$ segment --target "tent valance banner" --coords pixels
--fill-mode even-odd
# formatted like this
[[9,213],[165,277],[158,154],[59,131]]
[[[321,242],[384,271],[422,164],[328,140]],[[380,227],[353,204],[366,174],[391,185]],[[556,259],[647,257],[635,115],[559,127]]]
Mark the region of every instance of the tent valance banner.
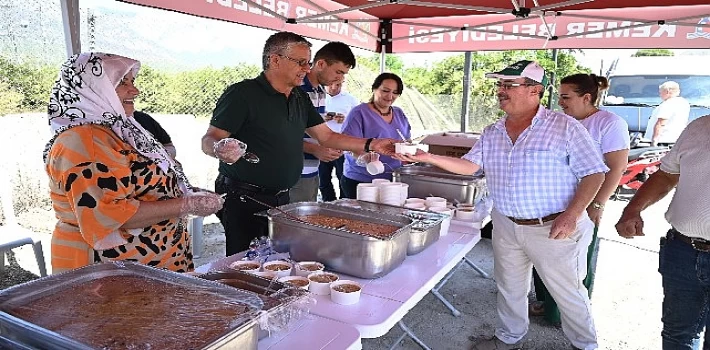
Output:
[[[328,0],[267,0],[244,1],[234,0],[120,0],[128,3],[164,9],[202,17],[227,21],[278,31],[290,31],[304,36],[329,41],[341,41],[352,46],[374,51],[378,48],[376,33],[379,27],[379,19],[360,11],[351,10],[339,3]],[[297,24],[288,23],[291,18],[298,19]],[[332,14],[323,18],[322,13]]]
[[394,20],[392,27],[392,52],[473,51],[525,49],[584,48],[700,48],[707,49],[710,45],[710,5],[630,8],[595,10],[582,10],[546,13],[543,20],[540,15],[523,18],[500,14]]

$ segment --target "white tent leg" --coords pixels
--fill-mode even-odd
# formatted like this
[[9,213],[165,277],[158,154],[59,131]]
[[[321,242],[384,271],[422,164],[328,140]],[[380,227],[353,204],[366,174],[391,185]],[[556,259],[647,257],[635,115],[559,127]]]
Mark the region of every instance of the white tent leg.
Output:
[[67,56],[69,57],[81,52],[80,27],[80,17],[79,0],[60,0],[64,31]]
[[386,53],[383,45],[380,55],[380,73],[384,73],[386,69]]
[[462,104],[460,126],[462,132],[466,132],[468,128],[469,104],[471,71],[472,69],[472,55],[471,51],[465,51],[465,57],[463,83],[463,89]]

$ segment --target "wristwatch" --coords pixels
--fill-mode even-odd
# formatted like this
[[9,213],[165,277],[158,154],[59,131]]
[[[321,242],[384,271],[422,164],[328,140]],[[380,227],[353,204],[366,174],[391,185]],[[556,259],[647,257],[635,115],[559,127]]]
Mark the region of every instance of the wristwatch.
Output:
[[364,151],[367,152],[371,152],[372,150],[370,148],[371,142],[375,139],[373,138],[368,138],[365,143],[364,147]]
[[592,201],[590,205],[593,209],[599,210],[603,210],[604,209],[604,205],[596,201]]

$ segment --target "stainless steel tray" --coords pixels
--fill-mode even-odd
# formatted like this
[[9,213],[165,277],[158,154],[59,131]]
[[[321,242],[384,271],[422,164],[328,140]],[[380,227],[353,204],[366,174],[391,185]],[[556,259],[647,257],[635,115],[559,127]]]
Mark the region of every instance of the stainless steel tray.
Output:
[[449,201],[474,205],[486,191],[486,185],[484,176],[474,176],[458,175],[430,165],[416,165],[401,167],[393,171],[393,181],[405,183],[409,184],[409,197],[415,197],[424,198],[428,196],[437,196],[445,198]]
[[445,220],[446,216],[442,214],[428,211],[405,208],[386,204],[363,201],[352,199],[341,199],[331,202],[335,204],[347,207],[364,209],[370,211],[404,216],[414,220],[410,233],[407,251],[407,256],[416,255],[437,241],[440,237],[441,224]]
[[[257,349],[257,329],[255,319],[263,306],[261,299],[252,293],[238,290],[215,282],[129,262],[113,262],[96,264],[22,284],[0,291],[0,335],[7,342],[13,342],[30,349],[75,350],[95,350],[92,347],[14,316],[7,312],[18,306],[29,305],[40,298],[60,292],[97,279],[113,276],[132,276],[157,280],[221,296],[248,306],[249,311],[231,322],[229,330],[201,349]],[[195,305],[195,310],[199,313],[199,305]]]
[[320,261],[330,270],[362,278],[378,278],[385,275],[401,264],[406,257],[409,234],[414,221],[406,217],[382,213],[374,213],[369,210],[350,208],[328,203],[303,202],[285,205],[278,208],[292,215],[308,215],[317,214],[396,226],[400,228],[389,237],[384,239],[364,235],[353,232],[294,221],[275,209],[268,210],[270,235],[276,251],[290,253],[291,258],[297,261]]

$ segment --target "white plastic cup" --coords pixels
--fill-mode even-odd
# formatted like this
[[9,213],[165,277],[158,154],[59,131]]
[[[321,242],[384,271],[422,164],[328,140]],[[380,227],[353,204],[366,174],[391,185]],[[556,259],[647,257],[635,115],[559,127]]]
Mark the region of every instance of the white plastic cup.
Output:
[[445,198],[439,197],[426,197],[425,202],[425,203],[428,208],[445,207],[447,206],[447,201]]
[[[262,266],[264,271],[272,271],[276,274],[278,278],[290,276],[293,266],[289,263],[285,261],[277,260],[275,261],[265,262]],[[282,269],[276,269],[276,267],[282,267]],[[284,268],[287,267],[287,269]]]
[[423,199],[419,198],[408,198],[406,199],[405,200],[405,204],[412,204],[414,203],[419,204],[426,205],[425,202],[427,202]]
[[391,181],[387,179],[374,179],[370,182],[374,185],[378,186],[385,183],[390,183]]
[[[311,273],[320,272],[322,272],[325,268],[323,264],[318,262],[312,261],[304,261],[296,264],[295,268],[294,268],[296,276],[308,277]],[[315,266],[318,268],[315,270],[310,270],[303,267],[305,266]]]
[[415,155],[418,148],[416,144],[402,143],[395,143],[395,153],[399,154],[410,155]]
[[359,200],[371,202],[377,202],[378,198],[378,188],[376,185],[369,183],[361,183],[357,185],[356,192],[356,199]]
[[[314,272],[316,273],[309,274],[308,278],[310,282],[309,287],[309,291],[317,295],[330,295],[330,287],[331,283],[336,282],[339,278],[338,276],[332,273],[326,272]],[[327,276],[331,279],[327,282],[324,280],[318,280],[323,276]]]
[[455,212],[455,217],[457,220],[466,221],[473,221],[476,215],[475,209],[466,207],[467,208],[457,208]]
[[239,260],[241,261],[236,261],[230,264],[229,267],[231,269],[240,271],[245,272],[257,272],[261,270],[261,265],[259,262],[255,261],[245,261]]
[[412,209],[422,210],[426,210],[426,205],[422,203],[413,202],[411,203],[405,203],[404,206],[405,208]]
[[452,218],[454,214],[454,210],[449,208],[444,207],[444,208],[437,207],[429,209],[431,210],[431,211],[447,215],[447,217],[441,222],[440,236],[445,236],[448,232]]
[[408,197],[409,184],[405,183],[401,183],[400,192],[401,198],[401,202],[403,205],[406,201],[406,200]]
[[[341,280],[331,283],[330,288],[330,292],[331,300],[335,303],[343,305],[351,305],[357,303],[360,299],[362,290],[362,286],[357,282],[349,280]],[[348,292],[339,290],[345,286],[351,286],[355,290]]]
[[376,175],[384,173],[385,168],[384,163],[380,162],[382,161],[376,160],[378,161],[374,161],[367,163],[366,168],[366,169],[370,175]]
[[301,276],[286,276],[278,279],[279,282],[285,283],[296,288],[299,288],[307,290],[309,289],[310,281],[307,277]]
[[401,183],[384,183],[378,186],[379,190],[379,202],[385,204],[397,206],[402,206],[401,195]]

